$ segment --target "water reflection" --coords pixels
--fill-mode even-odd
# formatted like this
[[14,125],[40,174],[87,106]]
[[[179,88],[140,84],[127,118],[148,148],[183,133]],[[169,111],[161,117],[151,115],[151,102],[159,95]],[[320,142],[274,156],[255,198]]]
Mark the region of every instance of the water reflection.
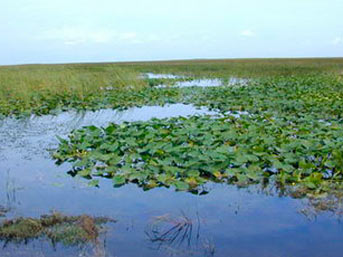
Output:
[[72,178],[64,173],[71,166],[67,163],[57,168],[46,149],[56,146],[57,141],[55,135],[67,135],[71,130],[84,125],[104,126],[109,122],[115,121],[149,119],[153,117],[163,118],[169,115],[203,114],[208,113],[206,109],[196,109],[190,105],[172,105],[164,108],[151,108],[133,109],[120,113],[110,110],[80,114],[69,112],[54,116],[33,117],[23,120],[6,119],[1,121],[0,130],[0,214],[5,215],[0,220],[24,218],[38,219],[43,214],[55,210],[79,217],[85,213],[91,217],[114,217],[118,222],[114,224],[106,224],[104,232],[99,233],[98,244],[92,243],[77,247],[69,247],[60,242],[51,248],[51,241],[40,238],[17,244],[8,243],[5,248],[0,248],[0,256],[30,256],[114,256],[118,257],[149,256],[161,257],[166,255],[183,256],[216,256],[220,257],[235,256],[246,257],[259,256],[272,257],[281,256],[286,257],[321,256],[340,257],[343,248],[342,239],[343,224],[339,221],[342,208],[342,199],[339,195],[323,197],[315,200],[299,192],[262,185],[252,185],[242,188],[226,184],[208,183],[202,189],[209,194],[197,195],[184,192],[175,192],[171,189],[161,188],[145,191],[133,184],[113,189],[111,181],[104,180],[100,189],[88,187],[84,179]]
[[182,78],[182,76],[175,75],[171,74],[161,74],[149,73],[145,73],[144,76],[149,79],[175,79]]
[[[45,256],[111,256],[226,256],[230,253],[234,256],[261,256],[278,256],[277,254],[288,249],[290,254],[284,256],[302,256],[297,250],[309,251],[312,256],[323,256],[327,244],[331,245],[334,253],[328,256],[341,256],[337,254],[341,244],[332,245],[340,238],[343,227],[330,216],[319,214],[315,222],[309,221],[297,211],[304,207],[304,202],[284,196],[273,195],[273,189],[266,190],[256,185],[246,188],[239,188],[218,184],[208,185],[210,193],[202,196],[198,196],[182,192],[176,193],[164,188],[158,188],[150,191],[144,192],[133,185],[128,185],[118,189],[104,185],[101,189],[89,188],[74,190],[68,186],[60,188],[40,187],[25,190],[25,194],[19,195],[22,206],[17,206],[28,215],[39,215],[49,209],[58,208],[81,217],[78,213],[88,213],[87,216],[110,215],[116,219],[117,223],[110,225],[106,233],[99,237],[99,243],[93,243],[71,248],[62,243],[58,243],[52,248],[50,237],[43,237],[18,244],[7,244],[6,248],[0,249],[1,256],[33,256],[38,251]],[[315,250],[311,250],[307,243],[309,240],[316,243]],[[48,196],[48,202],[41,198],[44,194]],[[283,244],[274,244],[275,240],[281,241]],[[262,254],[266,251],[273,253],[268,255]],[[103,255],[95,255],[95,251],[99,252]],[[244,252],[245,249],[252,249],[252,251]],[[303,240],[303,245],[297,244]]]
[[145,233],[150,243],[150,247],[155,250],[164,252],[167,255],[173,256],[202,254],[205,256],[214,256],[215,250],[214,244],[209,239],[201,237],[201,222],[198,212],[193,218],[182,212],[180,216],[173,217],[169,214],[154,217],[146,228]]
[[[147,73],[146,72],[145,77],[152,80],[157,80],[158,82],[157,83],[163,83],[156,87],[162,88],[170,86],[181,87],[179,88],[188,87],[208,87],[229,86],[237,86],[242,85],[240,86],[246,85],[252,80],[250,79],[231,77],[226,79],[212,78],[197,79],[187,78],[184,77],[171,74],[161,74]],[[170,80],[162,82],[160,81],[161,79]],[[185,80],[179,80],[183,78]],[[163,84],[164,83],[167,83],[167,85]],[[171,80],[176,80],[174,81],[170,81]]]
[[43,156],[50,158],[46,149],[52,148],[56,146],[58,142],[55,135],[66,136],[73,130],[85,126],[105,126],[112,122],[117,123],[137,121],[146,121],[152,118],[165,118],[181,116],[185,117],[190,115],[215,114],[217,112],[210,111],[206,108],[197,108],[191,105],[179,104],[174,104],[162,106],[148,106],[131,108],[127,110],[121,111],[110,109],[105,109],[93,112],[92,111],[78,112],[75,111],[63,112],[57,115],[34,116],[24,119],[7,118],[0,121],[0,144],[2,149],[0,151],[0,160],[9,160],[12,158],[18,158],[19,154],[26,159],[31,159],[35,156]]
[[[92,217],[88,215],[72,216],[68,216],[57,213],[53,213],[48,215],[43,215],[39,218],[20,218],[5,220],[0,224],[0,241],[4,252],[12,252],[15,247],[20,248],[28,248],[32,247],[32,249],[26,249],[30,252],[36,252],[36,249],[32,251],[37,241],[44,242],[44,245],[50,245],[52,250],[57,252],[59,247],[68,248],[74,248],[75,251],[85,254],[91,254],[91,256],[105,256],[105,231],[105,224],[112,223],[116,220],[104,217]],[[45,247],[39,250],[42,252],[47,252]]]
[[231,78],[227,80],[217,79],[199,79],[188,81],[180,81],[176,82],[175,86],[180,87],[211,87],[226,86],[241,85],[245,85],[250,81],[247,79],[235,78]]

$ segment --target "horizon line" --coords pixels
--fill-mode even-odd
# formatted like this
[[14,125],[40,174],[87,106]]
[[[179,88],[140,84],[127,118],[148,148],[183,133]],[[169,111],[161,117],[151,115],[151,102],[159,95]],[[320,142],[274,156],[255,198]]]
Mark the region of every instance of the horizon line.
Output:
[[120,61],[93,61],[95,62],[90,61],[70,62],[44,62],[30,63],[8,64],[0,64],[0,67],[25,66],[44,65],[66,65],[89,64],[129,64],[150,63],[173,62],[178,62],[201,61],[223,61],[228,60],[232,61],[247,60],[312,60],[317,59],[321,60],[326,59],[343,59],[343,56],[330,57],[326,56],[316,57],[255,57],[233,58],[192,58],[178,59],[180,58],[172,59],[145,60]]

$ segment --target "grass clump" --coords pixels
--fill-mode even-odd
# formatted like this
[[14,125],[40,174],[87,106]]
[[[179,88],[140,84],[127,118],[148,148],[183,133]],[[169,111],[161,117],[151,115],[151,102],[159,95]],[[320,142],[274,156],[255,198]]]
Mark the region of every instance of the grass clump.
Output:
[[61,243],[66,246],[70,246],[83,244],[95,241],[98,237],[102,227],[102,224],[109,222],[113,222],[113,220],[108,218],[101,218],[91,217],[87,215],[75,216],[66,216],[58,213],[54,213],[50,215],[42,215],[39,219],[31,218],[20,218],[12,220],[5,220],[0,226],[0,240],[8,242],[20,243],[39,238],[46,238],[54,244]]

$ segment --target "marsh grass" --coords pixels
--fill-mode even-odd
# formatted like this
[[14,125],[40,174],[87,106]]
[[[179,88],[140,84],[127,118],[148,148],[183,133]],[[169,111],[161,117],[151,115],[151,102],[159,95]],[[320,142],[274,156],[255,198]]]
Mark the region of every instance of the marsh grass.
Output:
[[326,74],[330,73],[343,75],[343,58],[300,58],[296,59],[228,59],[206,60],[191,60],[185,61],[181,60],[152,62],[140,62],[122,63],[120,67],[127,67],[142,72],[151,72],[165,74],[183,75],[197,77],[207,77],[227,78],[232,77],[253,78],[257,78],[275,76],[297,76],[301,75],[306,76],[311,75]]
[[114,91],[120,91],[130,89],[139,89],[145,86],[145,82],[138,79],[138,75],[136,72],[127,70],[114,65],[107,65],[97,66],[89,65],[74,64],[70,65],[36,65],[0,67],[0,105],[1,113],[7,115],[28,112],[42,113],[43,114],[59,106],[77,105],[81,105],[90,101],[95,98],[99,98],[108,93],[105,89],[110,88]]
[[184,76],[180,80],[189,80],[197,78],[220,78],[228,81],[231,77],[244,78],[264,78],[277,77],[290,78],[295,76],[306,78],[310,76],[333,75],[343,80],[343,58],[319,58],[315,59],[247,59],[213,60],[168,61],[152,62],[101,63],[87,64],[36,65],[8,66],[0,66],[0,115],[6,116],[13,115],[18,116],[34,114],[42,115],[50,113],[56,110],[115,108],[119,106],[131,106],[136,104],[129,102],[133,95],[133,100],[140,103],[150,101],[141,98],[151,93],[148,89],[162,83],[167,84],[173,84],[177,80],[159,79],[144,79],[142,73],[153,73],[172,74]]

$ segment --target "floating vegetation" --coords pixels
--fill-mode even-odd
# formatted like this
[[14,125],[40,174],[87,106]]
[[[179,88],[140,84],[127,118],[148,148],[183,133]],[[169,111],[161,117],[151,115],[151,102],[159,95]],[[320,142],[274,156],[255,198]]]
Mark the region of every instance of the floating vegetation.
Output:
[[50,241],[53,245],[60,243],[66,246],[72,246],[95,242],[103,228],[103,224],[114,221],[113,219],[102,217],[91,217],[87,215],[75,216],[66,216],[58,213],[54,213],[50,215],[42,215],[39,219],[31,218],[19,218],[11,220],[4,220],[0,226],[0,240],[8,244],[9,242],[16,243],[28,242],[28,241],[40,238],[44,238]]
[[240,185],[261,182],[272,177],[281,184],[294,183],[301,183],[309,189],[323,189],[328,181],[342,181],[342,153],[337,149],[342,149],[343,145],[342,138],[343,129],[334,124],[328,126],[320,122],[303,123],[300,132],[294,124],[287,124],[281,121],[259,117],[242,116],[239,120],[231,116],[220,118],[214,118],[210,116],[196,116],[188,118],[176,118],[160,120],[156,119],[146,122],[125,123],[121,125],[112,124],[105,128],[99,128],[92,126],[75,131],[70,135],[69,140],[62,139],[59,147],[53,156],[60,162],[73,161],[73,173],[92,179],[99,176],[112,178],[115,186],[119,186],[129,182],[134,182],[146,189],[158,186],[173,186],[180,190],[193,190],[210,180],[220,182],[236,183]]
[[[343,166],[343,132],[341,110],[343,103],[343,84],[338,78],[317,76],[305,78],[282,78],[266,80],[248,87],[220,87],[189,91],[182,91],[185,97],[189,95],[188,102],[222,111],[222,117],[203,116],[154,120],[143,122],[125,123],[121,125],[112,124],[104,128],[90,126],[73,132],[67,141],[63,139],[53,156],[59,163],[69,161],[73,163],[73,173],[91,179],[101,176],[113,179],[114,186],[119,186],[129,182],[136,183],[145,189],[161,186],[173,186],[178,190],[196,191],[202,185],[208,181],[225,182],[243,185],[260,182],[271,179],[281,185],[290,184],[300,184],[309,190],[326,191],[333,184],[342,182]],[[226,114],[228,111],[232,113],[246,111],[252,115],[233,116]],[[97,185],[99,180],[95,180],[90,184]]]

